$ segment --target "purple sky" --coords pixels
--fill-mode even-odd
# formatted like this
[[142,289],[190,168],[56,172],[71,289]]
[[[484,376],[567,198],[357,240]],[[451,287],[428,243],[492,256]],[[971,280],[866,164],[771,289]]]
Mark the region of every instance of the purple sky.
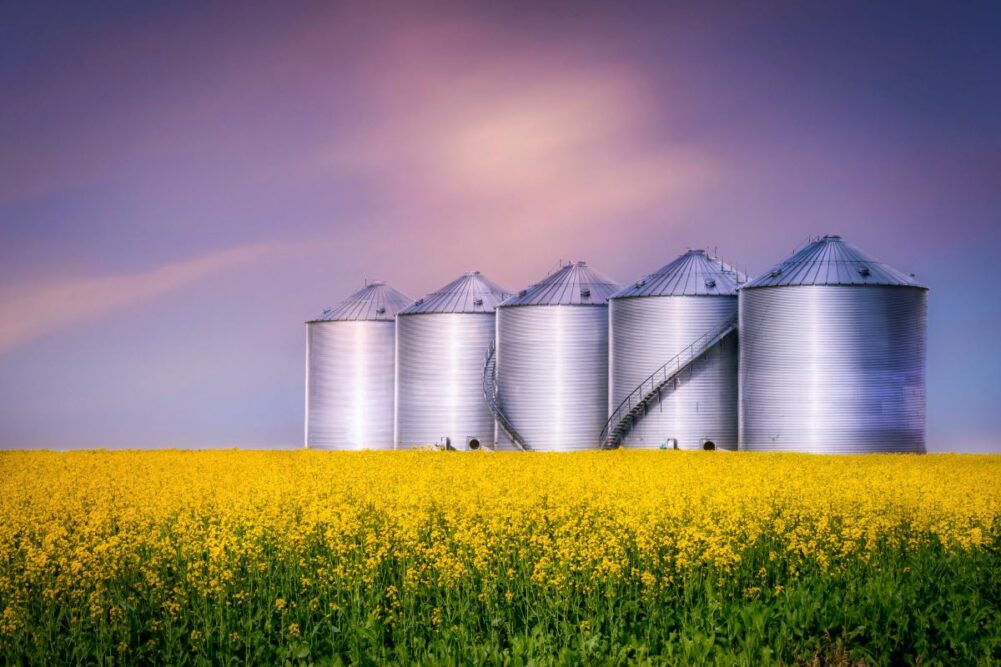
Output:
[[996,3],[810,3],[572,4],[328,3],[4,3],[0,15],[0,448],[298,446],[302,440],[304,321],[372,278],[381,278],[415,298],[473,268],[513,290],[539,280],[562,259],[584,259],[623,283],[651,272],[690,246],[712,248],[753,275],[771,266],[809,236],[833,233],[929,284],[928,449],[1001,452],[1001,352],[993,340],[1001,326],[1001,301],[996,294],[1001,246],[1001,11]]

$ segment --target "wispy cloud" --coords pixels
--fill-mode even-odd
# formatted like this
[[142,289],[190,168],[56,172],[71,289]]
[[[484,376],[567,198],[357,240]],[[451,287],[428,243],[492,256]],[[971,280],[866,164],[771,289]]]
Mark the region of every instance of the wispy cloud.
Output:
[[0,293],[0,354],[18,345],[78,322],[95,319],[116,310],[138,304],[192,284],[212,274],[247,264],[285,248],[263,243],[245,245],[165,264],[145,272],[102,276],[81,276],[44,284],[25,285]]

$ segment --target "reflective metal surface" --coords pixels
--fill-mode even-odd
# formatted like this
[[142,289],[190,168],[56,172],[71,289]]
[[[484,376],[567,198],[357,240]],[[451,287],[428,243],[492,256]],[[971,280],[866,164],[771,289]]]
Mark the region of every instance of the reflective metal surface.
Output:
[[[731,334],[712,347],[676,378],[661,390],[660,399],[654,398],[643,415],[637,419],[623,437],[622,446],[628,448],[657,448],[702,449],[706,441],[712,441],[718,449],[737,449],[737,388],[738,346],[737,335]],[[658,296],[631,298],[613,298],[610,302],[610,339],[609,408],[610,413],[648,376],[700,337],[724,325],[737,316],[737,295],[717,296]]]
[[419,299],[405,309],[401,310],[399,314],[408,315],[431,313],[493,313],[496,306],[513,294],[484,277],[479,271],[466,273],[443,287]]
[[668,264],[614,294],[612,298],[658,296],[735,296],[738,286],[747,280],[744,275],[718,258],[709,255],[703,250],[689,250]]
[[[494,358],[498,406],[524,441],[525,449],[545,451],[567,451],[598,448],[597,436],[607,417],[608,339],[607,298],[620,288],[616,283],[583,262],[574,261],[502,303],[497,310],[497,346]],[[496,429],[498,449],[518,449],[503,429]]]
[[478,447],[494,448],[494,421],[485,403],[482,386],[482,374],[485,355],[495,335],[495,314],[490,313],[455,313],[400,315],[397,320],[397,448],[409,448],[415,445],[436,443],[447,437],[454,449],[467,449],[470,438],[475,438]]
[[755,451],[792,451],[822,453],[925,452],[925,375],[927,290],[916,287],[847,286],[843,285],[746,288],[740,291],[740,449]]
[[320,449],[392,449],[394,432],[395,321],[336,321],[332,322],[313,322],[308,324],[306,447]]
[[447,441],[455,449],[494,448],[494,423],[483,394],[483,368],[485,355],[495,337],[495,309],[510,293],[475,271],[464,274],[450,283],[418,300],[399,313],[397,320],[397,409],[395,442],[398,449]]
[[818,285],[903,286],[920,287],[915,278],[871,257],[859,249],[847,243],[839,235],[828,235],[812,241],[797,251],[790,257],[748,283],[746,287],[764,287]]
[[523,438],[507,417],[499,403],[497,387],[496,368],[496,342],[492,342],[485,356],[483,372],[483,394],[488,408],[495,421],[495,442],[497,439],[496,434],[503,432],[507,439],[505,444],[512,445],[522,451],[532,451],[526,445]]
[[[597,438],[607,417],[608,385],[608,307],[603,303],[599,305],[517,306],[500,306],[497,311],[497,335],[496,374],[500,406],[530,449],[537,451],[568,451],[598,448]],[[498,449],[515,448],[502,430],[498,437]]]
[[324,321],[392,321],[397,313],[411,303],[410,298],[382,281],[370,281],[365,286],[336,305],[325,310],[321,315],[309,322]]
[[305,445],[310,448],[329,449],[392,449],[394,442],[395,344],[396,313],[411,301],[408,297],[382,282],[370,283],[307,324]]
[[581,260],[563,266],[540,282],[533,285],[507,300],[501,305],[508,306],[584,305],[605,305],[609,297],[619,290],[619,285]]

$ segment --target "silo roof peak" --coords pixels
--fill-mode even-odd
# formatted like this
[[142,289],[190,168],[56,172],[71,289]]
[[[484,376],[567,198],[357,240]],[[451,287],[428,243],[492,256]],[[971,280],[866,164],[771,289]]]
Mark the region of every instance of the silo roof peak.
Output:
[[668,296],[736,296],[739,285],[745,280],[745,276],[729,265],[717,258],[709,256],[704,250],[689,250],[671,262],[626,288],[616,293],[613,298]]
[[923,288],[912,275],[906,274],[872,257],[855,247],[843,241],[840,235],[827,235],[810,242],[768,271],[743,286],[744,289],[785,286],[894,286]]
[[612,294],[619,289],[619,285],[610,278],[589,266],[585,262],[577,261],[563,266],[540,282],[529,287],[503,302],[500,306],[559,305],[603,305]]
[[412,301],[409,297],[389,286],[383,281],[369,281],[366,285],[336,305],[326,310],[319,316],[307,322],[339,321],[392,321],[397,313]]
[[403,316],[430,313],[491,313],[505,299],[511,296],[510,292],[482,276],[479,271],[465,273],[446,285],[426,295],[400,312]]

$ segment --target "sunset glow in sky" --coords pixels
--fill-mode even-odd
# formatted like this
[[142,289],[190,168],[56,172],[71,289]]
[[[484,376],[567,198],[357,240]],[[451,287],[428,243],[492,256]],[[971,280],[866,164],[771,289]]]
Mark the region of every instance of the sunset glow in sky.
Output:
[[1001,12],[997,3],[522,3],[252,3],[5,3],[0,15],[0,448],[298,446],[302,434],[304,321],[376,277],[415,298],[474,268],[513,291],[541,279],[563,259],[584,259],[622,283],[638,279],[690,247],[709,247],[753,276],[791,253],[807,237],[834,233],[929,285],[928,450],[1001,451],[1001,348],[1001,301],[996,294],[1001,248]]

